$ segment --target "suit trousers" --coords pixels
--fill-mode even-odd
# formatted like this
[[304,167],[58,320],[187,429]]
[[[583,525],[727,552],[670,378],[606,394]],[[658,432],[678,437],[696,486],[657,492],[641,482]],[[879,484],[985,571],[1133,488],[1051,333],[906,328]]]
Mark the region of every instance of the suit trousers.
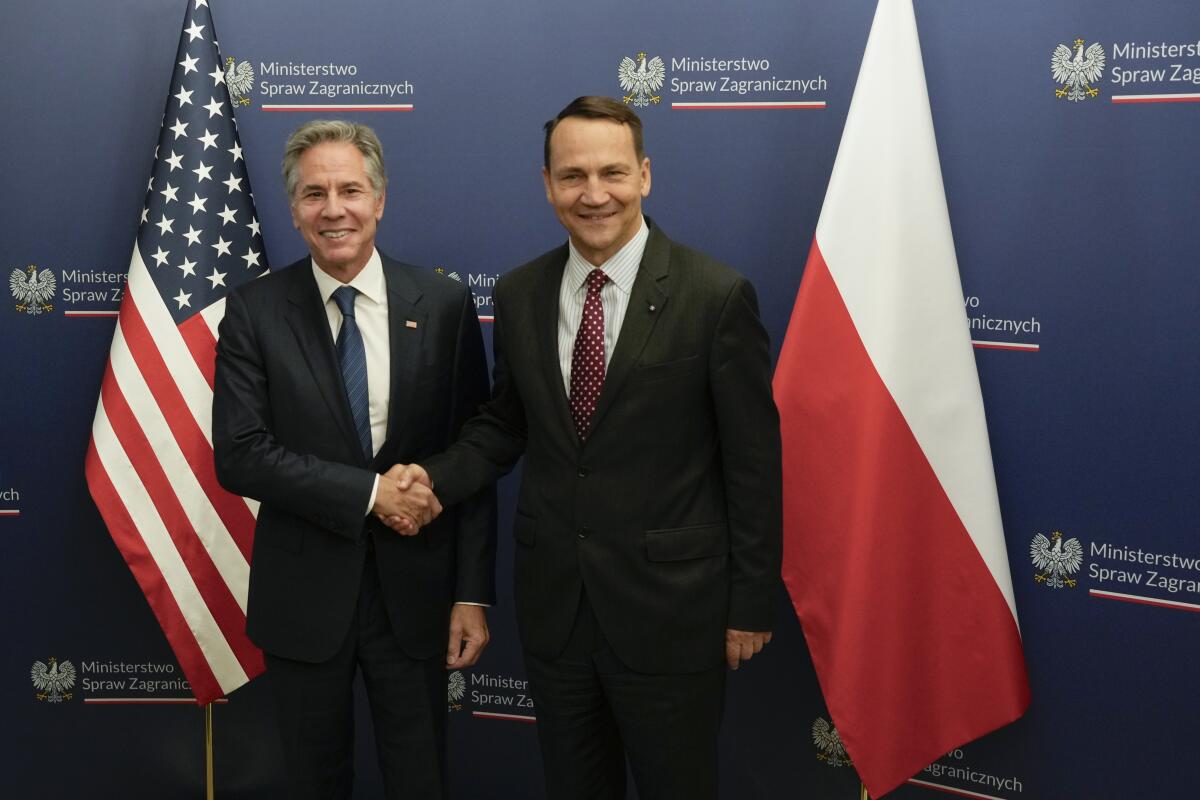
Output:
[[342,646],[330,660],[318,663],[302,662],[266,654],[266,663],[277,710],[291,797],[315,800],[351,798],[353,780],[353,685],[356,669],[362,670],[371,712],[379,762],[388,800],[441,800],[447,796],[446,765],[446,671],[443,657],[421,660],[410,659],[398,647],[383,601],[376,560],[372,552],[366,560],[354,618]]
[[584,591],[567,646],[561,656],[547,661],[525,650],[527,674],[535,704],[548,800],[620,800],[626,797],[626,757],[641,800],[715,800],[717,793],[718,732],[724,706],[725,666],[684,674],[645,674],[632,671],[612,652]]

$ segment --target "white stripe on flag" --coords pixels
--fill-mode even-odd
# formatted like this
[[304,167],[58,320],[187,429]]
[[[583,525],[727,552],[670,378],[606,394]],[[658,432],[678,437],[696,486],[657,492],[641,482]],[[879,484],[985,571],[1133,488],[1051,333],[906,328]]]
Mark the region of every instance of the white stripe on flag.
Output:
[[215,341],[218,337],[218,329],[225,312],[226,302],[226,298],[222,298],[207,307],[201,310],[200,314],[211,333]]
[[248,586],[249,566],[193,472],[135,361],[118,326],[112,343],[111,360],[114,377],[133,414],[151,445],[175,496],[204,547],[208,550],[215,566],[245,614]]
[[166,307],[135,243],[128,280],[128,292],[165,362],[170,368],[172,377],[211,449],[212,445],[211,422],[212,391]]
[[227,693],[245,683],[248,678],[205,603],[153,503],[111,426],[102,402],[98,407],[92,430],[93,440],[100,463],[113,485],[189,627],[223,691]]

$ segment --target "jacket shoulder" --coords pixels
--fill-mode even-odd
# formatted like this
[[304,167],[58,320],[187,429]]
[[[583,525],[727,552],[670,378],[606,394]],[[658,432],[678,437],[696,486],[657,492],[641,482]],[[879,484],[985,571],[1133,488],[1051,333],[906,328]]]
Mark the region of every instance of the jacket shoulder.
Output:
[[544,279],[553,271],[557,270],[560,277],[562,268],[566,262],[568,250],[564,243],[511,270],[499,278],[494,289],[494,295],[507,294],[525,294]]

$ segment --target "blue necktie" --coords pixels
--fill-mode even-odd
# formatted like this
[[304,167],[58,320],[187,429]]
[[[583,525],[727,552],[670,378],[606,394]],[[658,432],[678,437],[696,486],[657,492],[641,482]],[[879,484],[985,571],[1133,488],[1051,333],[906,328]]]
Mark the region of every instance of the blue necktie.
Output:
[[331,295],[342,313],[343,321],[336,343],[336,347],[345,388],[363,453],[369,462],[373,456],[368,399],[367,367],[364,342],[356,322],[354,308],[357,290],[349,286],[342,286]]

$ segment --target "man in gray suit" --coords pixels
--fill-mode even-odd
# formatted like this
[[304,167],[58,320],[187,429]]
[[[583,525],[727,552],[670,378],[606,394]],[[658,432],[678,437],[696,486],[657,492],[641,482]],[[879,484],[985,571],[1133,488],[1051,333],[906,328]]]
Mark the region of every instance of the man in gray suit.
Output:
[[535,705],[550,798],[624,798],[626,755],[642,800],[701,800],[717,796],[717,734],[722,712],[725,673],[770,641],[781,550],[781,475],[778,418],[771,394],[768,343],[751,283],[721,263],[672,241],[641,213],[641,200],[651,192],[651,170],[642,146],[641,121],[628,107],[607,98],[581,96],[545,125],[545,192],[570,241],[502,277],[495,286],[495,363],[493,396],[447,451],[410,467],[407,479],[430,484],[447,508],[472,495],[526,457],[514,528],[516,614]]

